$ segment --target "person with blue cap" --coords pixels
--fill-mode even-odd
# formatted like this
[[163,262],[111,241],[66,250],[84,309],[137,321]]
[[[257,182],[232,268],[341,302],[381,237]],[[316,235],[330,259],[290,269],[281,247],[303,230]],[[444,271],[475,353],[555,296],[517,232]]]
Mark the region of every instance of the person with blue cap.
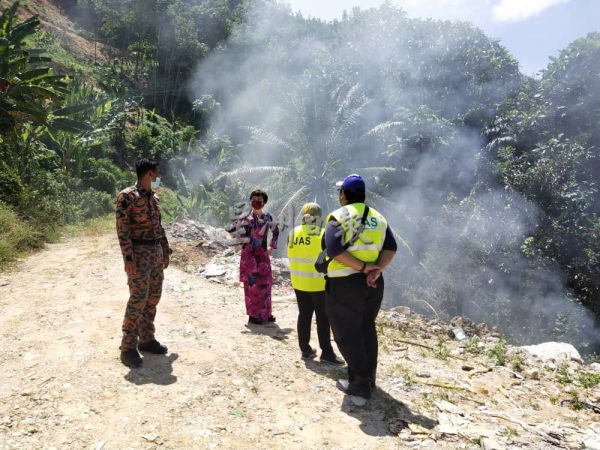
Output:
[[326,313],[329,320],[335,341],[348,366],[348,380],[338,380],[337,386],[346,393],[368,399],[375,387],[378,351],[378,343],[375,322],[383,300],[384,286],[382,271],[390,264],[397,250],[397,245],[392,232],[384,216],[374,209],[366,205],[366,188],[364,180],[360,175],[351,174],[337,184],[339,201],[342,206],[327,216],[324,242],[326,251],[331,260],[327,268],[326,291]]

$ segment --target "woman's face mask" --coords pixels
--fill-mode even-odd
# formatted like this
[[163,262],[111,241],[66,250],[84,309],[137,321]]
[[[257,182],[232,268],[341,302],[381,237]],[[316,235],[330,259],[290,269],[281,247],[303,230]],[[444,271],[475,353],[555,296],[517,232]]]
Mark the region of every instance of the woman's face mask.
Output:
[[160,177],[158,177],[153,181],[151,183],[151,187],[153,190],[158,188],[160,185]]

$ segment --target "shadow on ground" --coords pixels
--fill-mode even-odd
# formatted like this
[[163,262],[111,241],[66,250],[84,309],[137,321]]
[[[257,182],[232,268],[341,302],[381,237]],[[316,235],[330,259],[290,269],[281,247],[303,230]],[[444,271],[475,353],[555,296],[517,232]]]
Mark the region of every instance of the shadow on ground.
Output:
[[247,328],[241,332],[247,334],[255,334],[266,335],[276,340],[285,340],[289,339],[289,334],[294,330],[291,328],[280,328],[277,324],[273,322],[263,324],[259,324],[247,323],[245,327]]
[[179,355],[176,353],[171,353],[167,355],[144,354],[142,367],[136,368],[131,368],[129,372],[124,376],[126,380],[137,385],[149,384],[168,385],[175,383],[177,381],[177,377],[173,375],[173,362],[177,360]]
[[[360,427],[365,434],[372,436],[383,436],[396,435],[405,428],[417,428],[432,429],[438,424],[437,420],[428,417],[414,412],[404,403],[378,387],[373,393],[372,398],[363,406],[358,406],[353,403],[351,396],[344,395],[340,410],[357,419],[361,422]],[[337,367],[314,360],[304,360],[306,368],[320,375],[331,379],[333,384],[339,379],[347,378],[347,367]]]

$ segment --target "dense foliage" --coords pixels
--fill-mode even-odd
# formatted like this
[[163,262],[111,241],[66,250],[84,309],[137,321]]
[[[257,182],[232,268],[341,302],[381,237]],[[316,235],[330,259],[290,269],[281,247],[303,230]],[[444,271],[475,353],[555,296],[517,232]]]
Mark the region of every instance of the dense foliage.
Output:
[[[82,28],[87,37],[107,45],[104,57],[91,62],[69,62],[50,33],[37,31],[37,20],[17,21],[14,6],[4,11],[0,60],[0,234],[11,237],[16,249],[24,245],[4,223],[19,221],[30,227],[32,245],[39,245],[49,227],[110,211],[116,191],[132,181],[128,169],[140,155],[160,160],[168,189],[164,209],[169,218],[185,215],[224,224],[232,206],[258,184],[270,192],[269,208],[279,217],[290,216],[304,201],[317,199],[328,211],[337,205],[332,183],[350,172],[358,172],[367,178],[370,202],[390,219],[402,248],[388,279],[391,304],[405,302],[425,312],[466,315],[500,327],[515,339],[539,340],[549,337],[594,343],[592,324],[579,302],[600,317],[600,195],[597,188],[600,136],[600,35],[595,33],[574,42],[549,63],[540,80],[521,76],[517,62],[502,45],[468,23],[409,19],[402,10],[387,4],[365,11],[357,9],[333,22],[307,19],[270,0],[55,0]],[[57,76],[50,67],[69,73],[70,77]]]
[[600,315],[600,193],[597,185],[600,174],[600,43],[600,33],[594,33],[574,42],[549,63],[540,80],[526,85],[518,95],[506,101],[494,123],[487,131],[497,144],[492,147],[497,172],[505,185],[518,191],[537,205],[541,210],[540,227],[526,244],[528,254],[542,254],[548,256],[560,266],[570,286],[591,309]]

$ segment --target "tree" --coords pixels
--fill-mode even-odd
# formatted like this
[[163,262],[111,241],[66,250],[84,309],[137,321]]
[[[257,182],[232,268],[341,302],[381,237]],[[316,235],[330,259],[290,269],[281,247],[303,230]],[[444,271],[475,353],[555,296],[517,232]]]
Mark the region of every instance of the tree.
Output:
[[540,252],[557,262],[567,276],[567,281],[588,307],[600,315],[600,246],[598,238],[600,227],[600,193],[596,184],[600,173],[600,133],[597,126],[600,120],[600,33],[591,33],[586,37],[575,41],[554,58],[543,72],[541,81],[525,83],[519,95],[506,99],[493,126],[487,130],[492,139],[487,149],[503,182],[537,204],[543,212],[541,225],[529,243],[530,252]]
[[392,170],[388,167],[361,167],[356,165],[357,159],[352,158],[352,153],[361,153],[355,148],[360,146],[360,133],[357,125],[371,102],[362,92],[360,85],[342,81],[323,73],[307,73],[289,93],[281,107],[282,114],[275,131],[258,126],[246,127],[250,134],[250,146],[260,154],[265,152],[277,154],[276,160],[280,165],[261,166],[257,165],[227,172],[218,177],[249,176],[260,174],[273,174],[267,182],[278,190],[276,205],[283,210],[292,205],[298,206],[307,201],[317,201],[325,211],[333,210],[337,203],[334,193],[334,183],[352,172],[371,175]]
[[15,166],[19,166],[23,169],[35,159],[33,153],[41,148],[37,143],[55,143],[53,133],[60,130],[75,133],[91,129],[87,123],[71,119],[70,116],[89,108],[91,105],[79,105],[66,108],[62,107],[65,97],[70,91],[64,77],[53,74],[52,69],[46,65],[50,60],[41,49],[29,48],[26,39],[34,33],[40,22],[35,16],[18,24],[16,12],[20,2],[16,1],[13,5],[5,10],[0,18],[0,90],[2,94],[0,101],[0,134],[6,141],[3,146],[3,155]]

